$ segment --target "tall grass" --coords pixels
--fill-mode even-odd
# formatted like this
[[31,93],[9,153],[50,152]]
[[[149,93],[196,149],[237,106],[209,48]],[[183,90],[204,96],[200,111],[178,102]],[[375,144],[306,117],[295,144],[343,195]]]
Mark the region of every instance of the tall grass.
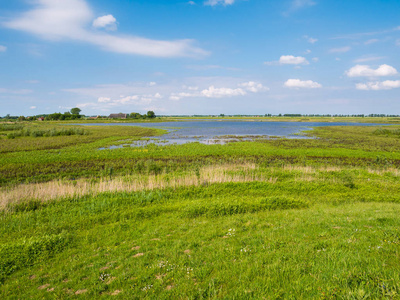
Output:
[[76,128],[56,129],[56,128],[44,130],[26,128],[18,131],[13,130],[15,131],[12,132],[7,134],[7,138],[10,139],[14,139],[18,137],[51,137],[62,136],[83,135],[87,135],[90,133],[82,128]]

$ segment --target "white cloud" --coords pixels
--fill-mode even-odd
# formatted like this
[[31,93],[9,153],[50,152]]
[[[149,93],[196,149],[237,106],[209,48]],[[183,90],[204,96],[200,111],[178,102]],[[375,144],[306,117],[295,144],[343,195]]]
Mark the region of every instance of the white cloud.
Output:
[[315,62],[318,62],[319,60],[319,58],[317,57],[315,57],[311,59]]
[[92,25],[96,28],[104,28],[108,30],[115,30],[117,29],[117,25],[115,17],[111,15],[104,15],[106,16],[99,17],[94,20]]
[[179,100],[183,98],[197,97],[200,95],[196,93],[178,92],[180,93],[171,93],[170,97],[169,98],[170,100],[174,100],[175,101]]
[[215,88],[214,86],[210,86],[209,88],[202,91],[201,90],[201,95],[206,97],[209,98],[220,98],[236,96],[242,96],[246,95],[246,91],[245,91],[241,88],[231,89],[233,88]]
[[217,88],[213,85],[212,85],[205,89],[199,91],[199,87],[195,86],[196,87],[188,86],[184,86],[182,87],[190,92],[177,92],[171,93],[169,99],[177,101],[183,98],[205,97],[208,98],[223,98],[228,97],[243,96],[247,95],[247,92],[257,93],[269,90],[269,88],[265,87],[260,83],[255,81],[250,81],[237,84],[238,87],[233,88],[229,87],[225,87]]
[[30,109],[36,109],[38,107],[34,106],[31,106]]
[[223,5],[225,6],[234,4],[235,0],[209,0],[204,2],[204,5],[210,6]]
[[2,45],[0,45],[0,52],[6,52],[7,51],[7,47]]
[[371,68],[367,65],[357,65],[353,67],[344,73],[349,77],[379,77],[396,75],[398,73],[396,69],[393,67],[385,64],[380,66],[376,69],[375,70]]
[[151,56],[158,57],[197,57],[207,55],[207,52],[197,47],[193,46],[194,41],[189,39],[172,41],[154,40],[133,36],[123,36],[113,35],[106,33],[93,31],[86,29],[93,19],[93,13],[88,6],[85,0],[70,0],[66,1],[54,0],[33,0],[35,8],[10,21],[4,22],[4,26],[12,29],[24,31],[41,37],[48,40],[74,40],[94,44],[107,51],[120,53]]
[[111,101],[111,98],[107,97],[99,97],[98,100],[99,103],[107,103]]
[[319,39],[315,39],[310,37],[309,39],[308,37],[308,42],[312,44],[316,43],[318,40]]
[[74,106],[90,110],[119,111],[140,111],[150,106],[165,107],[171,108],[171,105],[177,105],[172,101],[178,101],[182,99],[187,99],[195,101],[202,99],[217,99],[248,96],[252,98],[254,94],[270,90],[257,80],[247,81],[242,78],[222,77],[193,77],[182,80],[172,80],[169,82],[158,82],[157,85],[149,85],[148,82],[139,82],[127,84],[119,84],[99,85],[85,88],[67,89],[62,91],[71,92],[77,95],[79,105],[74,104]]
[[388,90],[396,88],[400,88],[400,80],[395,81],[387,80],[388,81],[378,82],[369,82],[365,84],[364,83],[360,83],[356,84],[356,89],[361,90],[372,90],[376,91],[381,90]]
[[285,82],[284,86],[290,88],[321,88],[322,86],[322,85],[316,82],[310,80],[304,81],[303,81],[299,79],[290,79]]
[[249,81],[250,82],[246,82],[239,84],[239,87],[243,87],[246,90],[250,92],[257,93],[257,92],[269,90],[269,88],[265,87],[260,83],[259,82]]
[[379,41],[378,39],[370,39],[364,42],[365,45],[369,45],[375,43]]
[[318,40],[318,39],[310,37],[306,35],[304,37],[309,43],[313,44],[317,42]]
[[188,4],[193,5],[197,4],[193,1],[188,1]]
[[91,108],[100,108],[104,110],[115,109],[115,107],[123,107],[127,108],[130,105],[134,105],[139,107],[143,109],[143,107],[150,104],[156,99],[161,99],[162,95],[158,93],[154,94],[147,94],[137,95],[125,96],[121,95],[120,98],[113,99],[109,97],[99,97],[97,103],[92,102],[86,103],[81,103],[76,105],[77,107],[84,108],[88,107]]
[[337,48],[333,48],[329,50],[329,53],[345,53],[351,50],[351,47],[349,46],[344,46],[346,47]]
[[301,64],[305,65],[309,64],[309,63],[306,58],[300,56],[296,57],[291,55],[287,55],[285,56],[281,56],[279,62],[281,64],[290,64],[297,65]]
[[158,83],[154,82],[149,82],[148,86],[149,85],[150,86],[154,86]]
[[379,60],[386,58],[387,57],[369,56],[364,56],[366,57],[362,57],[353,61],[356,63],[360,63]]

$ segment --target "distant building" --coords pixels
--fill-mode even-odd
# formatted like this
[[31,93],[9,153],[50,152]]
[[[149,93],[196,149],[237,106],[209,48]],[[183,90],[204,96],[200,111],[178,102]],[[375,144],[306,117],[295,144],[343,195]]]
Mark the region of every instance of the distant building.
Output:
[[40,117],[36,120],[40,121],[44,121],[45,118],[44,117]]
[[117,114],[111,114],[110,113],[109,118],[114,119],[124,119],[128,118],[129,115],[127,114],[119,113]]

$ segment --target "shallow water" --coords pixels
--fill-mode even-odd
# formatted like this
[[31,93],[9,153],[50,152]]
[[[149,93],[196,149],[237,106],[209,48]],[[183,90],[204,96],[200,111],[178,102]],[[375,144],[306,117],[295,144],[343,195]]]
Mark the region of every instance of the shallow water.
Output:
[[150,138],[147,140],[142,140],[124,145],[112,146],[106,149],[120,148],[129,146],[136,147],[144,146],[150,143],[161,145],[178,144],[183,144],[193,142],[199,142],[205,144],[224,144],[230,142],[249,140],[279,138],[310,138],[302,135],[303,131],[310,130],[314,127],[333,126],[376,126],[382,124],[364,123],[351,123],[333,122],[329,123],[319,122],[270,122],[252,121],[197,120],[195,121],[163,122],[157,123],[108,123],[82,124],[93,126],[135,126],[164,129],[168,130],[168,134],[155,138]]

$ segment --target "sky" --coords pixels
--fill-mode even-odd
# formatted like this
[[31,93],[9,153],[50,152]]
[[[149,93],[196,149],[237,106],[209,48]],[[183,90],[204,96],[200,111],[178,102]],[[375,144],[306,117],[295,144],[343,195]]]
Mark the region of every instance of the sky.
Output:
[[111,113],[145,112],[152,110],[159,115],[244,114],[260,115],[285,113],[318,114],[400,114],[400,0],[216,0],[112,0],[0,0],[0,117],[7,114],[27,116],[69,111],[72,107],[79,107],[84,115],[107,115]]

